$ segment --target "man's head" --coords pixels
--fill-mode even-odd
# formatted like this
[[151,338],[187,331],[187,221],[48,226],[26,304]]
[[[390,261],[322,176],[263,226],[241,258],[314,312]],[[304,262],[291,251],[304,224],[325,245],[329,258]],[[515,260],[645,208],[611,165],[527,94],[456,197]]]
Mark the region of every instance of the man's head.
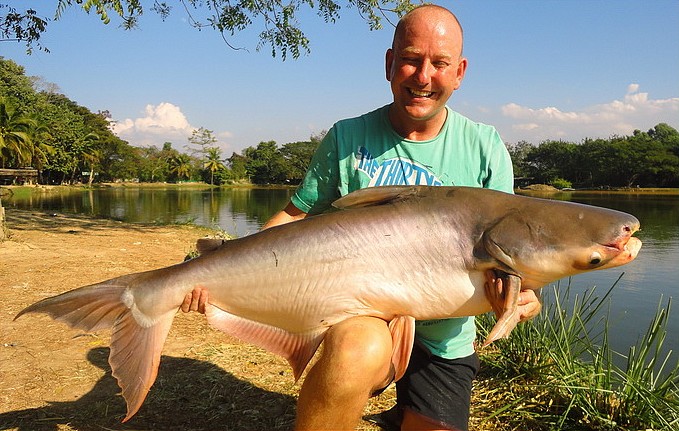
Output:
[[414,9],[401,19],[396,28],[392,45],[386,54],[386,78],[390,81],[395,103],[390,114],[396,130],[410,123],[433,121],[441,124],[445,118],[445,104],[455,90],[459,88],[467,66],[467,60],[462,57],[463,39],[462,29],[455,15],[445,8],[434,5],[425,5]]

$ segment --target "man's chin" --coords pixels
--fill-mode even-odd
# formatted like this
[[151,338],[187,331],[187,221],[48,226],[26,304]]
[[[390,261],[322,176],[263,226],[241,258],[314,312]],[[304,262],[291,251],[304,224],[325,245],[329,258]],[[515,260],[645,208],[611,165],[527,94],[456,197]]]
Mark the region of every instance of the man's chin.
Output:
[[418,104],[416,105],[409,105],[405,107],[405,111],[407,115],[411,120],[416,121],[426,121],[434,119],[444,111],[444,107],[422,106],[424,104]]

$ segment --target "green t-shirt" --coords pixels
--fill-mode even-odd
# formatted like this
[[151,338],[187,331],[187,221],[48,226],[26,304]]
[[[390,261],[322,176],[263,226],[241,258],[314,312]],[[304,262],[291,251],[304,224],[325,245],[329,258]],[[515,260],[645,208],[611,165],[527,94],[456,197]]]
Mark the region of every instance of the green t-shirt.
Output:
[[[498,133],[493,127],[471,121],[447,107],[447,119],[440,133],[433,139],[425,141],[412,141],[403,138],[394,131],[388,119],[389,104],[362,116],[337,122],[326,135],[313,157],[305,178],[290,200],[299,209],[312,215],[326,211],[336,199],[358,189],[377,186],[400,185],[468,186],[489,188],[513,193],[513,173],[510,157]],[[476,331],[474,317],[466,317],[416,322],[416,334],[419,341],[429,348],[432,353],[438,356],[451,359],[468,356],[474,352],[473,343]]]

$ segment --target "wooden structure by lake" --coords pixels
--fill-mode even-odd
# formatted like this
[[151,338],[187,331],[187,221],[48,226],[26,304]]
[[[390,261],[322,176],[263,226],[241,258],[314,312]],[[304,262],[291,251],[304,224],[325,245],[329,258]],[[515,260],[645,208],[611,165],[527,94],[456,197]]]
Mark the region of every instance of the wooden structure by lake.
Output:
[[6,169],[2,168],[4,169],[0,169],[0,185],[29,185],[36,184],[38,177],[38,173],[37,169],[30,168],[12,169]]

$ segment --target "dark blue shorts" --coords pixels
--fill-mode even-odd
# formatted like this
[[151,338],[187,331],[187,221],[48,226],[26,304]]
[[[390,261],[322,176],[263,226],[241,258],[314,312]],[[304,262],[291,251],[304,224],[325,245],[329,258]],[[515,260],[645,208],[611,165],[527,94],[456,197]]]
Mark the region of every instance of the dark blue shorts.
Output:
[[457,359],[446,359],[432,355],[427,349],[416,342],[411,357],[406,373],[396,384],[398,409],[401,413],[406,409],[430,419],[437,424],[453,430],[467,431],[468,427],[472,382],[476,376],[480,365],[477,354]]

